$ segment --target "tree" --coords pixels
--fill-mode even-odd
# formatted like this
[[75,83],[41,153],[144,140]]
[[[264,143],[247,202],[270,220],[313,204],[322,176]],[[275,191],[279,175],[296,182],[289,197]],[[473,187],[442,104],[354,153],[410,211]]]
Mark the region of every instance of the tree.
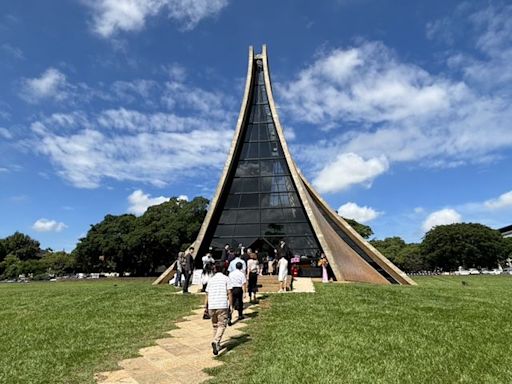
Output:
[[145,272],[153,273],[161,265],[168,265],[174,260],[181,249],[187,246],[196,238],[207,211],[208,200],[202,197],[196,197],[190,202],[180,199],[172,198],[167,202],[150,207],[137,221],[136,229],[131,237],[132,242],[131,248],[138,256],[139,261],[137,274],[141,273],[140,269],[142,265]]
[[[59,276],[70,273],[74,272],[76,267],[76,260],[74,256],[63,251],[58,252],[49,252],[45,253],[43,257],[37,261],[41,264],[43,271],[44,271],[50,274]],[[32,270],[31,273],[35,273]]]
[[7,254],[4,244],[4,240],[2,239],[0,239],[0,262],[2,262]]
[[396,264],[398,264],[396,260],[401,252],[407,245],[405,241],[397,236],[394,237],[389,237],[382,240],[373,240],[369,242],[375,247],[385,256],[391,261]]
[[355,220],[346,218],[343,218],[356,232],[364,238],[367,239],[371,236],[373,235],[373,230],[368,226],[360,223]]
[[76,258],[77,265],[83,270],[89,272],[95,272],[115,270],[120,273],[132,270],[133,259],[129,248],[128,247],[130,234],[134,231],[136,218],[134,215],[125,214],[120,216],[106,215],[103,221],[95,225],[92,225],[85,238],[80,239],[73,253]]
[[102,222],[92,226],[85,238],[80,239],[73,253],[76,257],[78,267],[85,272],[114,270],[120,273],[130,272],[136,275],[146,275],[155,272],[159,266],[170,264],[182,247],[187,246],[196,238],[203,220],[207,212],[208,200],[200,196],[189,202],[176,198],[172,198],[167,202],[149,207],[141,217],[136,217],[132,215],[123,215],[119,216],[107,215]]
[[4,249],[6,255],[13,255],[22,261],[37,258],[41,256],[40,243],[29,236],[19,232],[16,232],[12,235],[7,237],[2,241]]
[[499,263],[503,262],[507,256],[507,244],[499,232],[481,224],[471,223],[458,223],[456,224],[444,225],[436,226],[427,233],[422,243],[422,253],[426,258],[431,268],[440,268],[444,270],[454,270],[461,266],[465,268],[476,267],[481,267],[494,268]]

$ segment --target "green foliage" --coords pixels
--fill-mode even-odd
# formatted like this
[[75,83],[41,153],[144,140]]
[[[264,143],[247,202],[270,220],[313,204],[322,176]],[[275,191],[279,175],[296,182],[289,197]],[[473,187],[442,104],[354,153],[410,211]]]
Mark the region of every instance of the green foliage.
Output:
[[18,278],[19,275],[23,274],[27,276],[30,274],[41,277],[43,276],[60,276],[71,273],[75,271],[75,260],[73,256],[64,252],[45,252],[41,258],[35,259],[22,260],[10,253],[0,264],[0,278],[7,279],[11,279]]
[[[57,252],[48,252],[44,254],[42,258],[38,260],[42,267],[42,272],[46,272],[50,275],[60,276],[72,273],[76,271],[76,260],[74,255],[61,251]],[[36,273],[33,270],[32,273]]]
[[506,258],[507,247],[505,241],[499,232],[481,224],[469,223],[457,223],[459,224],[444,225],[436,226],[427,233],[422,243],[422,252],[432,269],[433,268],[440,268],[444,270],[454,270],[461,266],[465,268],[476,267],[481,267],[494,268],[499,263],[503,262]]
[[4,244],[4,240],[2,239],[0,239],[0,262],[2,262],[7,254]]
[[11,255],[6,256],[0,264],[0,276],[4,279],[10,279],[17,278],[22,272],[22,263],[15,255],[9,254]]
[[364,238],[367,239],[374,234],[373,231],[370,226],[365,225],[360,223],[355,220],[346,218],[343,218],[356,232]]
[[428,266],[421,252],[421,245],[413,243],[409,244],[399,237],[395,236],[396,237],[390,237],[383,240],[371,240],[370,243],[380,251],[385,256],[402,270],[406,272],[416,272],[428,269]]
[[22,261],[26,260],[33,259],[40,257],[41,251],[39,242],[33,239],[29,236],[19,232],[15,232],[13,235],[9,236],[2,240],[5,255],[13,255]]
[[132,215],[123,215],[119,216],[107,215],[102,222],[92,226],[85,238],[80,239],[74,252],[79,267],[83,272],[116,271],[120,273],[127,272],[137,275],[146,275],[154,273],[157,268],[162,265],[170,264],[182,247],[186,246],[192,242],[196,237],[207,210],[208,200],[200,196],[189,202],[175,198],[159,205],[149,207],[147,211],[139,218]]

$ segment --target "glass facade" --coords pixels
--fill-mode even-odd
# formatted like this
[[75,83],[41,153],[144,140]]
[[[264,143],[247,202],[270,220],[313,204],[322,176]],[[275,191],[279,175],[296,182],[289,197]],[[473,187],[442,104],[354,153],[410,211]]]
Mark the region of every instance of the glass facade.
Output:
[[285,240],[291,252],[295,255],[318,256],[320,252],[320,246],[314,234],[299,197],[284,156],[283,150],[278,138],[265,87],[262,64],[258,59],[256,62],[249,107],[242,131],[242,142],[233,159],[235,166],[228,178],[227,189],[228,193],[221,197],[217,211],[212,218],[211,228],[205,239],[214,249],[222,249],[226,243],[234,247],[241,243],[247,247],[252,246],[259,249],[276,247],[280,240]]

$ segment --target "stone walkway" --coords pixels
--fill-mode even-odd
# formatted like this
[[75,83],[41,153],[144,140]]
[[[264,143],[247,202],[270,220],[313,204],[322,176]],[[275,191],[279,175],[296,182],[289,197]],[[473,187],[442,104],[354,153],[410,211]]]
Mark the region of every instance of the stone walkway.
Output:
[[[202,371],[206,369],[224,364],[213,356],[211,346],[212,330],[211,321],[202,319],[203,307],[194,310],[192,315],[186,316],[183,321],[176,324],[178,328],[167,332],[171,336],[156,340],[156,345],[138,350],[141,356],[119,361],[120,370],[99,373],[94,376],[98,384],[190,384],[201,383],[212,377]],[[218,356],[251,339],[242,329],[246,326],[245,321],[237,322],[227,328],[223,338],[222,348]],[[310,278],[300,278],[294,280],[294,292],[314,292],[314,287]],[[257,316],[259,305],[251,305],[244,310],[244,315],[249,319]]]

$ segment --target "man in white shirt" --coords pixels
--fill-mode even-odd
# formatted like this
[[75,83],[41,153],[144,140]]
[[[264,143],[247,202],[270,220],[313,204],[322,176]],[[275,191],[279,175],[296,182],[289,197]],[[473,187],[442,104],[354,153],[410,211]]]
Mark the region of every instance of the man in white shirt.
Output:
[[230,263],[228,268],[228,272],[230,273],[236,270],[236,264],[239,262],[243,263],[242,264],[242,270],[245,274],[246,270],[246,264],[244,260],[239,257],[241,256],[236,256]]
[[[244,320],[243,311],[243,297],[247,281],[245,273],[242,270],[243,266],[242,262],[237,262],[235,270],[229,273],[229,279],[231,283],[232,287],[233,309],[238,310],[238,320]],[[228,325],[231,325],[231,315],[229,319]]]
[[222,266],[216,263],[214,266],[214,276],[209,279],[206,289],[207,295],[205,305],[209,310],[209,314],[212,320],[213,332],[213,339],[211,343],[214,355],[218,355],[220,348],[220,343],[224,332],[228,322],[229,307],[232,305],[232,286],[229,278],[222,273]]

